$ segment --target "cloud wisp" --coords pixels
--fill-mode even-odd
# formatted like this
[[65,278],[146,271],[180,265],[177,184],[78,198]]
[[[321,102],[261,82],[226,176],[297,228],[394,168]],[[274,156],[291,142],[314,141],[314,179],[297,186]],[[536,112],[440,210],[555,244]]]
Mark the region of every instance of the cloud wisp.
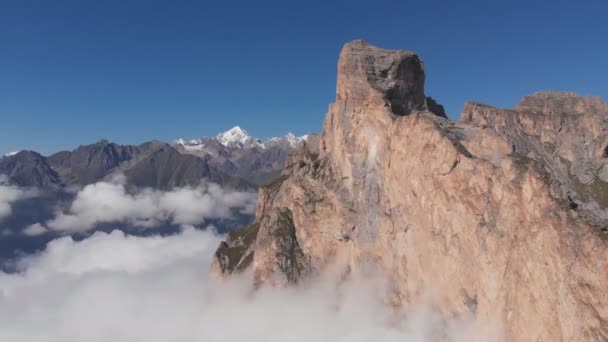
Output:
[[48,229],[41,224],[39,223],[35,223],[30,225],[29,225],[23,229],[22,233],[27,236],[35,236],[42,235],[48,232]]
[[[426,306],[404,313],[388,309],[383,299],[381,282],[366,280],[350,281],[338,287],[322,281],[310,286],[283,289],[269,288],[253,291],[248,280],[237,277],[218,283],[209,277],[209,266],[214,251],[221,239],[209,229],[205,231],[186,228],[180,234],[164,237],[135,237],[116,231],[109,233],[98,232],[81,241],[66,237],[52,241],[44,252],[19,260],[20,274],[0,274],[0,341],[52,342],[75,341],[87,342],[108,341],[196,341],[217,342],[252,341],[350,341],[432,341],[437,337],[438,327],[437,319]],[[441,333],[456,341],[470,341],[472,336],[468,324],[459,324],[457,328],[447,327]]]
[[0,220],[8,216],[12,213],[12,204],[17,201],[37,195],[35,190],[22,188],[9,184],[7,177],[4,175],[0,175]]
[[235,212],[246,214],[254,214],[258,194],[247,192],[225,190],[216,184],[203,182],[197,187],[178,188],[168,191],[163,191],[151,189],[141,189],[134,193],[129,193],[124,183],[118,177],[118,181],[100,182],[86,186],[76,194],[75,198],[67,211],[57,211],[55,218],[44,224],[50,229],[60,231],[73,232],[90,230],[100,223],[111,222],[123,222],[142,227],[154,227],[164,222],[169,222],[176,225],[189,224],[200,224],[207,220],[231,218]]

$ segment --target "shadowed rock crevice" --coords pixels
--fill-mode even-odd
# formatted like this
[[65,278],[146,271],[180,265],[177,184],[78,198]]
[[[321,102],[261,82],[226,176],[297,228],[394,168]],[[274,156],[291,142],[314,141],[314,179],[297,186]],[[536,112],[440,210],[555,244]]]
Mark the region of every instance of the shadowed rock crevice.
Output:
[[447,114],[445,111],[444,106],[440,104],[430,96],[426,96],[426,104],[428,111],[435,114],[436,115],[445,118],[447,118]]
[[[302,276],[308,273],[309,265],[307,258],[302,251],[299,245],[297,238],[292,214],[290,210],[286,208],[280,208],[275,212],[271,213],[270,217],[264,217],[262,220],[265,224],[270,226],[272,231],[272,236],[276,243],[276,253],[277,265],[280,271],[285,274],[289,283],[297,283]],[[268,223],[263,221],[268,219]]]
[[[235,236],[247,236],[256,238],[253,244],[249,238],[244,243],[240,243],[231,236],[225,242],[221,243],[212,266],[212,271],[219,276],[241,271],[248,265],[255,264],[253,276],[255,285],[270,283],[281,286],[298,283],[300,279],[310,274],[310,258],[304,254],[298,240],[291,210],[287,208],[273,208],[264,209],[254,225],[234,232]],[[252,229],[256,230],[254,235]]]

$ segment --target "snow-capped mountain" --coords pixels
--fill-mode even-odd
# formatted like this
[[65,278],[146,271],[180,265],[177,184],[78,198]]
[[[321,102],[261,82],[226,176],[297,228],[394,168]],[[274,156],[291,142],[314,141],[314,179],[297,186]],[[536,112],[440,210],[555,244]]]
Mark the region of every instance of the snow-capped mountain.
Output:
[[258,146],[263,148],[263,143],[258,139],[252,137],[244,130],[238,126],[236,126],[231,129],[225,132],[219,134],[215,136],[215,139],[223,145],[229,147],[238,147],[243,148],[252,147],[256,147]]
[[14,151],[12,152],[5,153],[0,157],[9,157],[15,155],[20,152],[22,151]]
[[180,138],[174,141],[172,145],[177,146],[183,146],[184,149],[192,151],[203,150],[205,146],[214,141],[228,148],[258,148],[265,149],[269,147],[280,145],[284,145],[284,147],[293,148],[306,139],[308,135],[305,135],[298,137],[290,132],[282,137],[273,137],[263,141],[248,134],[249,133],[237,125],[229,130],[218,134],[213,138],[205,137],[186,141]]
[[307,139],[308,135],[303,135],[298,137],[293,134],[290,132],[285,135],[286,136],[280,137],[275,137],[267,139],[264,143],[264,146],[269,146],[277,144],[280,144],[289,146],[294,149],[297,145],[301,143]]
[[61,151],[47,157],[33,151],[13,152],[0,154],[0,174],[8,175],[15,184],[53,189],[65,186],[83,186],[105,179],[115,173],[122,173],[130,177],[129,184],[136,186],[146,186],[164,189],[179,186],[195,184],[203,177],[220,184],[229,183],[244,187],[264,184],[279,176],[289,153],[308,136],[297,137],[290,133],[284,136],[261,140],[251,136],[244,130],[238,126],[212,137],[208,137],[187,141],[181,139],[174,141],[171,145],[158,141],[153,141],[137,145],[120,145],[103,140],[94,144],[82,145],[71,151]]
[[261,185],[279,175],[286,157],[295,147],[306,139],[307,135],[298,137],[291,133],[281,137],[275,137],[262,140],[252,136],[239,126],[236,126],[213,137],[205,137],[191,140],[177,139],[171,145],[181,153],[194,155],[208,160],[210,164],[226,174],[240,177]]

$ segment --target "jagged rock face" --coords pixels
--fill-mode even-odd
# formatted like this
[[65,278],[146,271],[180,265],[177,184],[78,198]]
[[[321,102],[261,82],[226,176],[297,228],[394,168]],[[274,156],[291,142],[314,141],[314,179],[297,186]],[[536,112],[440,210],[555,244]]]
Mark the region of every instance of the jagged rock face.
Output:
[[51,167],[45,158],[36,152],[30,151],[21,151],[11,156],[0,160],[0,174],[8,176],[12,183],[20,186],[29,187],[34,187],[55,188],[61,185],[60,177]]
[[359,40],[346,45],[343,50],[338,65],[339,74],[337,85],[337,95],[338,101],[350,101],[361,104],[367,101],[379,101],[383,105],[387,105],[393,113],[400,115],[406,115],[415,110],[425,109],[424,82],[425,77],[423,63],[415,53],[406,51],[394,51],[377,48],[370,45],[363,41]]
[[[439,115],[446,116],[442,106],[438,105],[433,99],[425,97],[424,92],[425,75],[424,70],[424,64],[417,54],[409,51],[389,50],[379,48],[371,45],[361,40],[356,40],[344,46],[338,64],[337,102],[347,103],[351,106],[370,105],[387,107],[390,112],[396,115],[407,115],[416,111],[428,110],[432,106],[431,111]],[[427,99],[432,103],[427,107]]]
[[165,145],[144,158],[133,166],[123,171],[129,185],[135,186],[140,188],[149,187],[157,189],[168,190],[178,187],[193,186],[197,186],[204,179],[210,182],[216,183],[230,189],[246,190],[250,190],[256,187],[240,178],[227,175],[210,166],[207,160],[191,155],[182,154],[169,145]]
[[[551,170],[551,162],[526,152],[538,149],[535,143],[556,144],[562,135],[533,135],[523,127],[545,126],[560,118],[545,114],[541,121],[532,115],[502,122],[503,112],[476,104],[468,104],[459,123],[427,111],[424,93],[420,93],[422,62],[413,63],[412,53],[398,53],[377,49],[358,41],[346,45],[340,57],[337,100],[330,107],[321,137],[312,137],[288,159],[282,177],[260,191],[256,216],[259,229],[256,240],[247,247],[250,254],[232,254],[232,265],[251,254],[254,281],[281,286],[299,281],[322,271],[337,260],[345,260],[344,272],[366,272],[370,269],[383,269],[395,289],[389,296],[397,303],[405,305],[416,302],[431,290],[445,319],[470,313],[481,326],[502,324],[508,341],[608,340],[608,243],[600,231],[589,224],[589,220],[563,196],[561,180]],[[399,89],[410,89],[399,112],[388,101],[391,84],[400,84]],[[227,256],[219,251],[213,269],[219,276],[235,271],[217,266]],[[591,138],[597,128],[579,125],[579,135]],[[278,267],[291,254],[298,269]],[[268,219],[278,213],[289,213],[289,219]],[[380,72],[391,64],[402,71]],[[399,78],[392,82],[376,75]],[[507,113],[523,113],[529,110],[519,109]]]
[[605,115],[608,111],[608,104],[598,97],[591,98],[587,97],[582,97],[575,93],[569,92],[540,92],[523,98],[520,104],[517,105],[515,109],[519,111],[527,111],[537,113],[542,113],[546,115],[591,115]]
[[551,176],[559,182],[558,196],[570,202],[572,207],[578,209],[580,214],[585,216],[588,222],[600,229],[608,226],[608,155],[607,151],[608,143],[608,105],[598,98],[582,97],[572,93],[552,92],[541,92],[523,98],[514,110],[496,108],[476,103],[467,103],[462,114],[462,121],[483,127],[505,138],[511,147],[511,153],[526,156],[540,162]]
[[290,146],[267,146],[264,148],[257,146],[235,147],[225,146],[215,140],[209,139],[198,144],[196,150],[190,150],[179,144],[173,144],[173,147],[183,154],[191,154],[206,160],[211,166],[228,175],[242,178],[254,184],[267,184],[279,175],[282,169],[282,166],[291,148]]
[[64,151],[54,154],[48,158],[49,163],[58,173],[66,184],[85,185],[93,183],[101,178],[114,168],[127,161],[131,160],[138,151],[136,146],[122,146],[103,140],[94,144],[84,146],[80,146],[75,150],[70,152]]
[[283,283],[295,283],[303,276],[309,274],[310,270],[310,264],[308,258],[303,252],[299,245],[293,219],[293,215],[290,209],[283,207],[277,208],[269,208],[260,218],[260,226],[264,227],[257,235],[255,245],[255,259],[257,263],[267,265],[262,272],[255,272],[255,285],[263,284],[267,282],[277,275],[280,275]]

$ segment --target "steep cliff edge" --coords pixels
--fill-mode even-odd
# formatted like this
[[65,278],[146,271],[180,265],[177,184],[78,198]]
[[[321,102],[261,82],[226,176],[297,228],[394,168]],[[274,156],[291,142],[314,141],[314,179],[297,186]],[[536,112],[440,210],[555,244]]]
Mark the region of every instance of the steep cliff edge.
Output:
[[559,105],[546,93],[527,98],[514,110],[503,110],[472,103],[466,105],[461,122],[449,121],[437,103],[424,95],[424,65],[415,53],[379,49],[359,40],[346,44],[339,58],[336,102],[330,106],[321,136],[312,136],[288,159],[282,177],[260,190],[255,226],[236,232],[218,249],[212,270],[220,276],[250,268],[254,283],[283,286],[311,278],[339,259],[345,275],[382,269],[392,284],[391,300],[397,305],[415,303],[431,289],[444,317],[448,318],[470,313],[480,325],[502,323],[508,340],[533,341],[608,340],[608,243],[602,230],[604,202],[594,196],[604,196],[601,188],[596,191],[593,182],[604,181],[605,158],[602,151],[607,114],[603,102],[593,99],[564,99]]
[[511,154],[523,155],[538,161],[559,185],[556,196],[567,201],[572,209],[576,209],[589,223],[601,231],[608,233],[608,151],[608,105],[598,98],[581,97],[574,93],[556,92],[540,92],[526,97],[513,110],[496,108],[476,103],[466,103],[462,115],[461,122],[482,127],[506,140],[511,147]]

